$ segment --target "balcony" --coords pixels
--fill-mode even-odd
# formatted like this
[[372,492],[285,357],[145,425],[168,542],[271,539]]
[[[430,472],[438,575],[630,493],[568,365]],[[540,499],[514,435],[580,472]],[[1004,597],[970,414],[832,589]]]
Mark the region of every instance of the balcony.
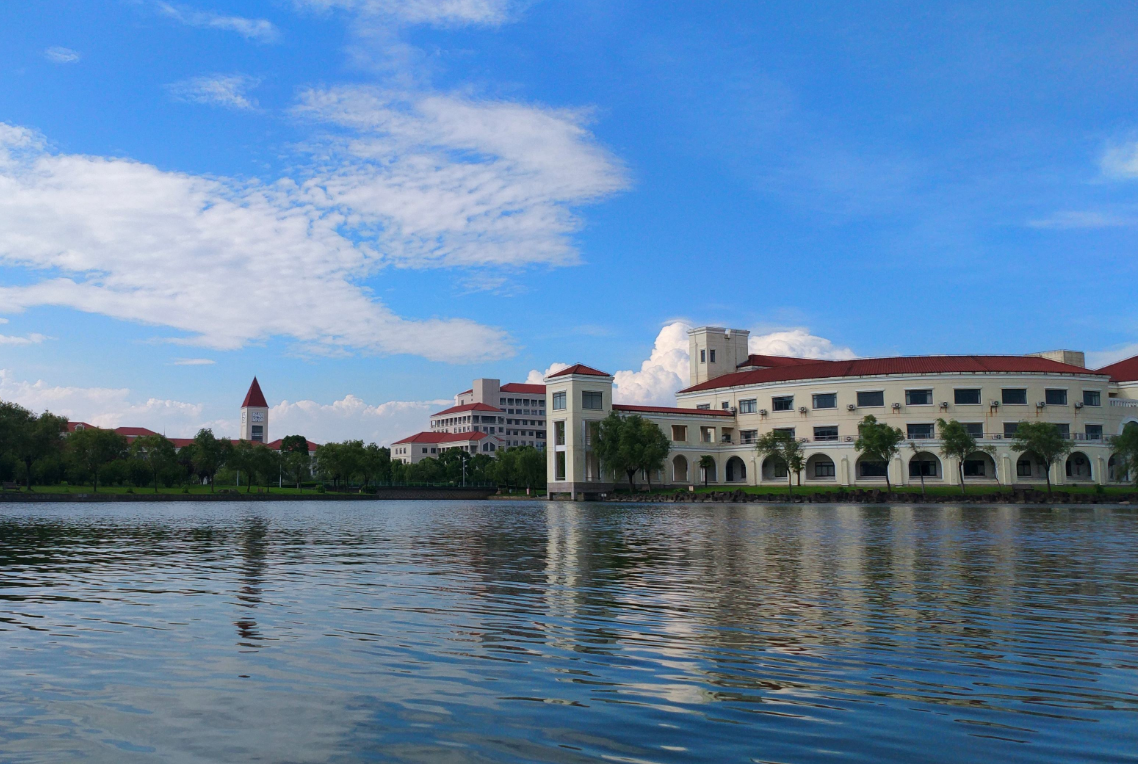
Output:
[[1108,400],[1111,407],[1134,408],[1138,408],[1138,400],[1112,398]]

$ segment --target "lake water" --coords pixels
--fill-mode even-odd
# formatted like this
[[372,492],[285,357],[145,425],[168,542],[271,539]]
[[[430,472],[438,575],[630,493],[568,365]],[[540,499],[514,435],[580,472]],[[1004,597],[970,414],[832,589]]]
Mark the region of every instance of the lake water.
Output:
[[1138,512],[1129,508],[1058,509],[853,506],[658,506],[471,502],[373,503],[0,505],[0,762],[334,762],[361,761],[484,762],[828,762],[1075,762],[1138,761]]

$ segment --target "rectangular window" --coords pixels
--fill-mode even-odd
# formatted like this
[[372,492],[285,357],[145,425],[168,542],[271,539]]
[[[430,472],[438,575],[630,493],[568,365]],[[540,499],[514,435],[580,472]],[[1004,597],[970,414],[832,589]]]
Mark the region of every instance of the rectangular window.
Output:
[[984,428],[983,423],[963,423],[963,426],[970,436],[977,439],[983,438],[984,434]]
[[1067,390],[1063,389],[1047,389],[1045,392],[1045,402],[1047,405],[1066,406],[1068,402],[1067,394]]
[[671,429],[673,442],[687,442],[687,427],[682,425],[672,425]]
[[910,439],[930,439],[934,437],[934,424],[907,424],[907,437]]
[[814,436],[814,441],[838,441],[838,426],[820,426],[813,428]]
[[741,430],[740,434],[741,444],[754,444],[757,440],[757,430]]
[[704,443],[710,443],[714,442],[714,427],[700,427],[700,441]]
[[697,410],[710,410],[711,406],[710,404],[698,404],[696,407]]
[[1085,427],[1085,436],[1087,440],[1103,440],[1103,429],[1102,425],[1097,425],[1087,424]]
[[1015,388],[1008,389],[1006,388],[1002,390],[1002,403],[1005,405],[1026,405],[1028,402],[1027,389]]
[[813,394],[813,409],[832,409],[837,407],[837,395],[834,393],[827,393],[823,394]]
[[821,459],[815,462],[814,475],[817,478],[824,478],[835,477],[836,473],[836,470],[834,462]]
[[954,402],[958,405],[977,405],[981,403],[981,389],[956,389],[954,392]]
[[986,477],[986,462],[982,460],[965,460],[962,465],[964,477]]
[[706,350],[701,348],[700,353],[700,362],[702,363],[706,363]]
[[552,398],[552,410],[566,410],[566,392],[554,392]]
[[715,363],[716,361],[716,352],[713,348],[709,351],[710,355],[710,363]]
[[786,463],[780,460],[776,460],[773,465],[774,478],[786,478],[788,472]]
[[795,434],[796,432],[795,428],[775,428],[773,431],[777,433],[783,433],[787,434],[791,439],[795,438]]
[[602,399],[602,393],[594,391],[582,391],[582,408],[588,410],[601,410],[603,406]]
[[1098,391],[1085,390],[1083,393],[1083,399],[1084,405],[1097,407],[1101,405],[1101,393]]
[[772,397],[772,409],[775,411],[793,411],[793,396]]
[[746,399],[739,401],[739,412],[743,414],[752,414],[757,412],[757,399]]
[[906,405],[931,405],[933,401],[932,389],[916,389],[914,390],[906,390]]
[[559,421],[554,423],[554,430],[555,446],[562,446],[566,445],[566,438],[565,434],[566,430],[564,421]]
[[857,407],[884,407],[884,391],[859,391],[857,394]]
[[564,481],[566,478],[566,451],[555,452],[555,479],[559,481]]
[[1003,434],[1005,438],[1013,438],[1017,433],[1020,422],[1003,422]]
[[909,462],[909,476],[918,478],[922,477],[937,477],[936,466],[936,462],[928,459],[914,459]]
[[1054,426],[1056,426],[1062,438],[1066,439],[1070,439],[1070,425],[1067,423],[1059,423]]
[[859,462],[859,476],[865,478],[884,478],[887,474],[887,464],[884,462],[864,461]]

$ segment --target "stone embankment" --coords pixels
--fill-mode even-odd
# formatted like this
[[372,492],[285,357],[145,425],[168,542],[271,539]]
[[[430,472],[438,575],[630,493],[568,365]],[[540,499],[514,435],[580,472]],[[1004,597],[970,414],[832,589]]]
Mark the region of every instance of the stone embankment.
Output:
[[51,503],[56,502],[73,503],[96,502],[267,502],[290,501],[330,501],[339,502],[387,500],[484,500],[490,498],[497,490],[492,488],[399,487],[380,487],[373,493],[331,492],[320,494],[248,493],[233,491],[220,491],[210,494],[187,494],[149,493],[142,491],[130,494],[102,492],[70,493],[28,492],[0,492],[0,503]]
[[637,494],[609,494],[605,501],[645,503],[772,503],[848,504],[853,503],[878,504],[1017,504],[1138,505],[1138,493],[1116,494],[1071,493],[1056,491],[1049,497],[1046,491],[1032,490],[1017,490],[1011,493],[972,494],[964,495],[926,495],[903,493],[892,493],[878,489],[857,489],[852,491],[795,493],[792,498],[785,494],[752,494],[740,490],[697,493]]

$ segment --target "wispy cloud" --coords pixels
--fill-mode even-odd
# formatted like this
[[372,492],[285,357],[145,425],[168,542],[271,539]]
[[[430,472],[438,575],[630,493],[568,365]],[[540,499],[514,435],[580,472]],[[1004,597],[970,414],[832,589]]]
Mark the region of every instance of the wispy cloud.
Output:
[[1100,159],[1100,167],[1104,176],[1113,179],[1133,179],[1138,178],[1138,141],[1134,141],[1108,146]]
[[254,19],[237,16],[228,16],[208,11],[201,11],[160,1],[157,6],[162,13],[178,22],[188,26],[235,32],[245,38],[263,43],[271,43],[277,41],[280,36],[278,29],[270,21],[263,19]]
[[358,439],[385,445],[427,427],[431,413],[452,404],[451,400],[407,401],[393,401],[377,404],[370,404],[355,395],[348,395],[330,404],[323,404],[309,400],[293,402],[284,401],[272,407],[269,413],[270,428],[274,438],[290,434],[302,434],[317,442],[340,441],[348,439]]
[[6,345],[9,346],[19,346],[39,344],[49,339],[46,335],[35,333],[24,336],[17,336],[0,334],[0,346]]
[[248,90],[254,88],[260,83],[259,79],[239,74],[217,74],[192,78],[168,85],[167,89],[174,98],[187,102],[212,105],[241,110],[251,110],[257,108],[257,102],[246,94]]
[[180,366],[198,366],[213,365],[217,362],[211,359],[201,358],[182,358],[174,360],[173,365]]
[[1065,230],[1072,229],[1092,229],[1133,226],[1138,222],[1138,218],[1132,215],[1125,215],[1096,211],[1064,211],[1056,213],[1047,218],[1028,221],[1028,226],[1033,228]]
[[511,9],[521,4],[510,0],[298,0],[299,5],[321,10],[337,9],[350,12],[364,18],[388,19],[411,24],[424,24],[437,26],[476,25],[496,26],[507,22]]
[[1138,356],[1138,342],[1125,345],[1117,346],[1110,349],[1098,351],[1090,351],[1086,353],[1087,368],[1096,369],[1131,357]]
[[46,48],[44,52],[45,57],[50,61],[57,64],[66,64],[77,63],[81,57],[80,53],[74,50],[65,47],[57,46]]

